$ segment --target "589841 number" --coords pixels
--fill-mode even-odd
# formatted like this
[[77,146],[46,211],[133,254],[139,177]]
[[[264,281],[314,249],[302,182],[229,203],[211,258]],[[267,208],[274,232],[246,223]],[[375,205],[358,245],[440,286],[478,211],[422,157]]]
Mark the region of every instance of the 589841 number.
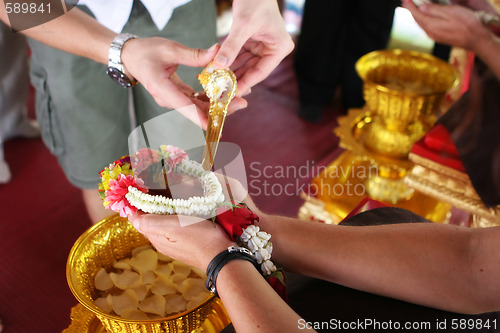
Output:
[[454,330],[458,329],[463,330],[467,329],[470,330],[480,330],[484,329],[496,331],[497,329],[497,320],[495,319],[492,320],[488,319],[483,319],[479,318],[475,319],[468,319],[462,318],[458,319],[454,318],[456,319],[452,319],[451,325],[451,329]]
[[5,2],[6,14],[36,14],[48,12],[46,13],[51,14],[51,4],[49,3],[43,4],[45,3],[26,3],[28,2],[19,3]]

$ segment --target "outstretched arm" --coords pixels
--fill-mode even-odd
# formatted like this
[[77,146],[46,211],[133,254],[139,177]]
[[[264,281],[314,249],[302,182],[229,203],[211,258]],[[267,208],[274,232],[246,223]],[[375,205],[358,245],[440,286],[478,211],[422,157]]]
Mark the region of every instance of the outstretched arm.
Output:
[[471,229],[431,223],[423,223],[360,227],[328,225],[275,216],[263,215],[260,224],[261,228],[271,234],[274,247],[273,260],[291,270],[365,291],[435,308],[464,313],[480,313],[500,310],[500,303],[497,298],[500,293],[500,253],[496,245],[500,237],[500,227],[484,229]]
[[[122,60],[126,72],[142,83],[155,99],[160,106],[176,109],[193,104],[192,95],[194,90],[182,82],[175,72],[179,64],[196,67],[207,65],[215,56],[219,48],[218,44],[207,50],[189,48],[179,43],[163,38],[139,38],[126,41],[122,51]],[[117,34],[103,26],[93,18],[77,8],[73,8],[65,14],[45,23],[23,31],[22,33],[52,47],[102,63],[107,65],[109,48],[113,39]],[[196,114],[186,116],[199,124],[198,117],[201,121],[201,125],[206,127],[206,116],[204,110],[198,109]],[[0,3],[0,19],[9,25],[9,19],[6,12],[3,0]],[[240,98],[232,107],[231,111],[246,106],[246,102]]]
[[415,20],[430,37],[438,42],[467,49],[473,52],[500,78],[500,62],[498,56],[500,53],[500,38],[487,28],[474,13],[474,11],[463,6],[457,5],[448,5],[426,4],[419,7],[415,6],[411,0],[403,0],[403,4],[412,14]]
[[[298,325],[300,317],[290,308],[272,288],[250,262],[242,260],[234,260],[225,265],[220,272],[216,281],[218,293],[237,332],[302,332]],[[129,217],[129,220],[139,232],[143,233],[159,251],[205,271],[210,261],[219,253],[231,246],[235,245],[220,227],[214,225],[209,221],[186,216],[174,216],[139,214]]]

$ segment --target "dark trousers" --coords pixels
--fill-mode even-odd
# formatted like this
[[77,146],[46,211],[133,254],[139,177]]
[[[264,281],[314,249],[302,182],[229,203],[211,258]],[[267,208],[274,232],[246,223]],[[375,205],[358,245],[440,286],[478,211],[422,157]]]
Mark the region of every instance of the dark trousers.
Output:
[[301,34],[296,48],[295,69],[298,81],[300,104],[311,104],[323,106],[331,101],[337,87],[342,86],[342,101],[345,107],[360,107],[364,105],[364,100],[362,94],[362,82],[355,70],[355,62],[363,55],[371,51],[385,48],[389,39],[395,9],[400,2],[399,0],[385,0],[381,1],[367,0],[307,0],[305,3]]

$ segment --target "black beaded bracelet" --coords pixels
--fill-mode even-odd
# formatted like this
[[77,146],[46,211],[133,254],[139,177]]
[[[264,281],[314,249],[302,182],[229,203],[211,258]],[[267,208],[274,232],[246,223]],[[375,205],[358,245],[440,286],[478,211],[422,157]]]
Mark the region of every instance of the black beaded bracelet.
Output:
[[218,274],[223,267],[229,262],[233,260],[246,260],[251,262],[256,268],[260,273],[260,268],[258,263],[253,254],[249,250],[245,248],[231,246],[226,250],[218,254],[210,263],[207,268],[206,275],[207,273],[206,288],[217,296],[216,282]]

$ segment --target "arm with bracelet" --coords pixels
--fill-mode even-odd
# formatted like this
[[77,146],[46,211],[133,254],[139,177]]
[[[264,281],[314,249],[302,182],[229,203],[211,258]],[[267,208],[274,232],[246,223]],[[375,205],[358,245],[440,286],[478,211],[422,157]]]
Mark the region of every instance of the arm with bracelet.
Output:
[[[497,296],[500,292],[500,265],[500,252],[497,245],[500,238],[500,227],[477,229],[430,223],[415,223],[361,227],[330,225],[259,213],[251,202],[247,203],[260,217],[259,227],[273,235],[273,260],[291,271],[372,293],[434,308],[461,313],[476,314],[500,310],[500,303]],[[252,262],[247,260],[230,260],[218,271],[216,289],[237,328],[240,322],[242,327],[257,329],[255,325],[270,328],[275,324],[286,325],[291,323],[290,332],[297,328],[298,315],[283,302],[255,268]],[[130,221],[139,231],[147,236],[159,251],[204,270],[218,254],[235,245],[220,228],[206,221],[191,224],[187,227],[181,227],[176,216],[145,215],[131,216]]]
[[251,254],[245,249],[239,248],[228,236],[222,228],[209,221],[194,217],[187,216],[140,214],[130,216],[129,220],[137,230],[146,235],[157,250],[208,272],[207,286],[209,290],[216,292],[221,299],[237,332],[301,332],[305,329],[299,329],[298,324],[300,317],[289,307],[264,278]]
[[[149,91],[159,105],[174,109],[193,104],[191,100],[192,88],[184,84],[175,72],[179,64],[196,67],[207,65],[215,56],[218,49],[216,45],[208,50],[190,48],[174,41],[163,38],[135,38],[125,32],[121,34],[114,32],[102,25],[93,18],[77,8],[72,8],[67,13],[47,22],[22,31],[25,35],[52,47],[108,65],[113,78],[120,84],[137,80]],[[10,22],[5,7],[5,1],[1,0],[0,5],[0,19],[10,26]],[[42,3],[38,0],[32,0],[36,3]],[[119,70],[122,75],[116,75]],[[200,109],[199,115],[203,114]]]

